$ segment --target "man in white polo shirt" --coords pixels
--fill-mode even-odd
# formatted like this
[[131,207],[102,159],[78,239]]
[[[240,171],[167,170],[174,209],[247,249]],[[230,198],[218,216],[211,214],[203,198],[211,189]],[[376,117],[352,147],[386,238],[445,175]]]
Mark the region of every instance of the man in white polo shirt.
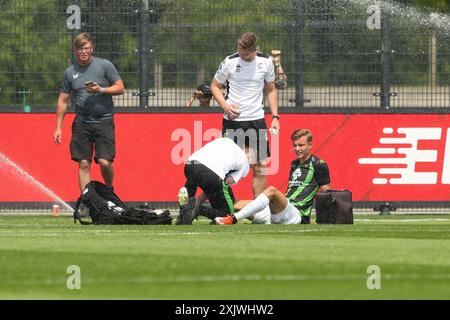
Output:
[[[273,61],[257,51],[258,44],[256,35],[251,32],[246,32],[239,37],[237,44],[237,53],[226,57],[220,65],[211,84],[211,90],[216,100],[224,110],[222,129],[223,136],[231,138],[239,145],[248,147],[257,153],[257,160],[251,164],[253,171],[252,189],[254,198],[263,192],[266,186],[266,179],[264,171],[266,160],[270,155],[267,133],[267,127],[264,117],[264,90],[265,88],[272,116],[271,128],[276,132],[280,129],[278,111],[278,100],[275,85],[275,75]],[[221,89],[226,84],[227,91],[224,98]]]
[[[245,151],[228,138],[218,138],[208,143],[189,157],[184,168],[184,172],[186,179],[185,186],[181,188],[179,193],[180,209],[180,214],[177,220],[176,224],[191,224],[197,215],[204,215],[212,220],[218,216],[225,216],[228,214],[234,214],[234,205],[235,199],[232,191],[231,186],[243,178],[246,177],[249,171],[249,162],[252,156],[248,149]],[[195,195],[198,187],[202,188],[203,194],[196,200]],[[212,208],[199,205],[206,199],[208,199]]]

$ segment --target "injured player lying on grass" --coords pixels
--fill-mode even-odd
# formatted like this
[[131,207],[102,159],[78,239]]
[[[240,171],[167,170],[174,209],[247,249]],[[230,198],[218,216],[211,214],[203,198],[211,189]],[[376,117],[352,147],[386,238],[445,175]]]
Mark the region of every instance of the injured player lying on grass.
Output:
[[[216,217],[215,220],[216,224],[234,224],[244,219],[251,219],[256,224],[309,224],[311,209],[308,210],[308,215],[303,215],[289,200],[286,196],[274,187],[270,186],[253,201],[248,200],[239,202],[235,205],[235,209],[237,212],[233,215],[228,215],[224,217]],[[329,185],[325,185],[320,190],[325,190],[329,189]]]
[[314,198],[318,191],[330,190],[330,179],[328,166],[327,163],[311,153],[313,137],[310,131],[306,129],[297,129],[291,135],[292,149],[296,157],[291,163],[289,176],[288,187],[285,193],[281,192],[273,186],[267,188],[252,201],[243,207],[239,212],[222,217],[215,218],[216,224],[233,224],[239,221],[250,217],[267,214],[267,208],[270,208],[270,223],[277,224],[309,224]]

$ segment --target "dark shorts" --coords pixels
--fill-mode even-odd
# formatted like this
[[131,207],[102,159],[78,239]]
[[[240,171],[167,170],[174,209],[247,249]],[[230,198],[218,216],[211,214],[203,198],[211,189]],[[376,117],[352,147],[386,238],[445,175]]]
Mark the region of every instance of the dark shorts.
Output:
[[225,214],[234,214],[234,205],[235,199],[231,188],[215,173],[207,167],[197,161],[193,163],[187,163],[185,166],[184,171],[186,178],[185,186],[188,191],[189,197],[195,196],[198,187],[200,187],[207,197],[210,203],[212,208],[220,211]]
[[70,144],[71,159],[75,161],[86,160],[92,161],[93,154],[95,162],[98,162],[98,159],[103,159],[113,161],[115,157],[115,128],[114,119],[109,119],[94,123],[90,122],[84,122],[76,119],[72,124],[72,138]]
[[222,136],[233,139],[235,143],[241,147],[245,146],[257,152],[257,158],[258,162],[270,157],[270,151],[267,130],[267,126],[264,118],[251,121],[234,121],[223,119],[222,128]]

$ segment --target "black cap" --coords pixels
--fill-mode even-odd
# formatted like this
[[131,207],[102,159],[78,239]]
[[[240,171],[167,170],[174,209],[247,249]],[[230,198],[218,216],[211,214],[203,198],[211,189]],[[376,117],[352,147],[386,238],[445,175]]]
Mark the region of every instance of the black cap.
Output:
[[197,87],[197,91],[198,90],[202,91],[203,95],[203,97],[208,98],[212,98],[212,92],[210,86],[207,85],[203,83]]

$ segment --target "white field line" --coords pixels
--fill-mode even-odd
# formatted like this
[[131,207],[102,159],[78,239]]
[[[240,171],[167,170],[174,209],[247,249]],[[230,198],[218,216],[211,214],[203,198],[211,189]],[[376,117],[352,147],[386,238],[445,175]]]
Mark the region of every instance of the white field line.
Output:
[[14,238],[23,237],[56,237],[62,235],[60,234],[40,233],[28,233],[10,234],[4,234],[0,233],[0,237],[10,237]]
[[[227,235],[234,234],[234,232],[218,232],[214,231],[208,232],[166,232],[150,233],[149,235],[148,229],[143,229],[141,230],[122,230],[124,231],[116,230],[112,231],[108,230],[65,230],[58,233],[40,233],[35,230],[31,231],[22,231],[18,232],[13,230],[0,230],[0,237],[28,237],[37,236],[35,237],[44,236],[67,236],[68,234],[75,233],[88,235],[89,234],[94,234],[100,236],[121,236],[143,234],[147,235],[164,236],[180,236],[184,235],[188,236],[209,235]],[[276,233],[304,233],[319,232],[323,230],[280,230]],[[275,232],[274,230],[266,232],[252,232],[252,234],[271,234]]]
[[419,218],[417,219],[401,219],[397,220],[393,219],[354,219],[355,222],[421,222],[446,221],[450,221],[450,219],[440,218]]
[[[128,284],[132,283],[137,284],[162,283],[205,283],[228,282],[281,282],[286,281],[290,282],[297,281],[342,281],[367,280],[367,274],[329,274],[325,275],[291,274],[286,274],[282,275],[278,274],[250,274],[244,275],[226,274],[224,275],[182,275],[170,277],[165,276],[161,277],[136,277],[124,278],[116,277],[109,279],[103,279],[83,278],[82,283],[85,284]],[[445,273],[429,274],[423,273],[419,274],[411,273],[400,273],[396,274],[382,274],[382,280],[450,280],[450,273]],[[60,284],[66,280],[57,277],[53,279],[46,278],[41,280],[34,279],[30,281],[25,279],[13,280],[3,278],[1,282],[3,286],[8,284],[43,285],[51,285]]]

